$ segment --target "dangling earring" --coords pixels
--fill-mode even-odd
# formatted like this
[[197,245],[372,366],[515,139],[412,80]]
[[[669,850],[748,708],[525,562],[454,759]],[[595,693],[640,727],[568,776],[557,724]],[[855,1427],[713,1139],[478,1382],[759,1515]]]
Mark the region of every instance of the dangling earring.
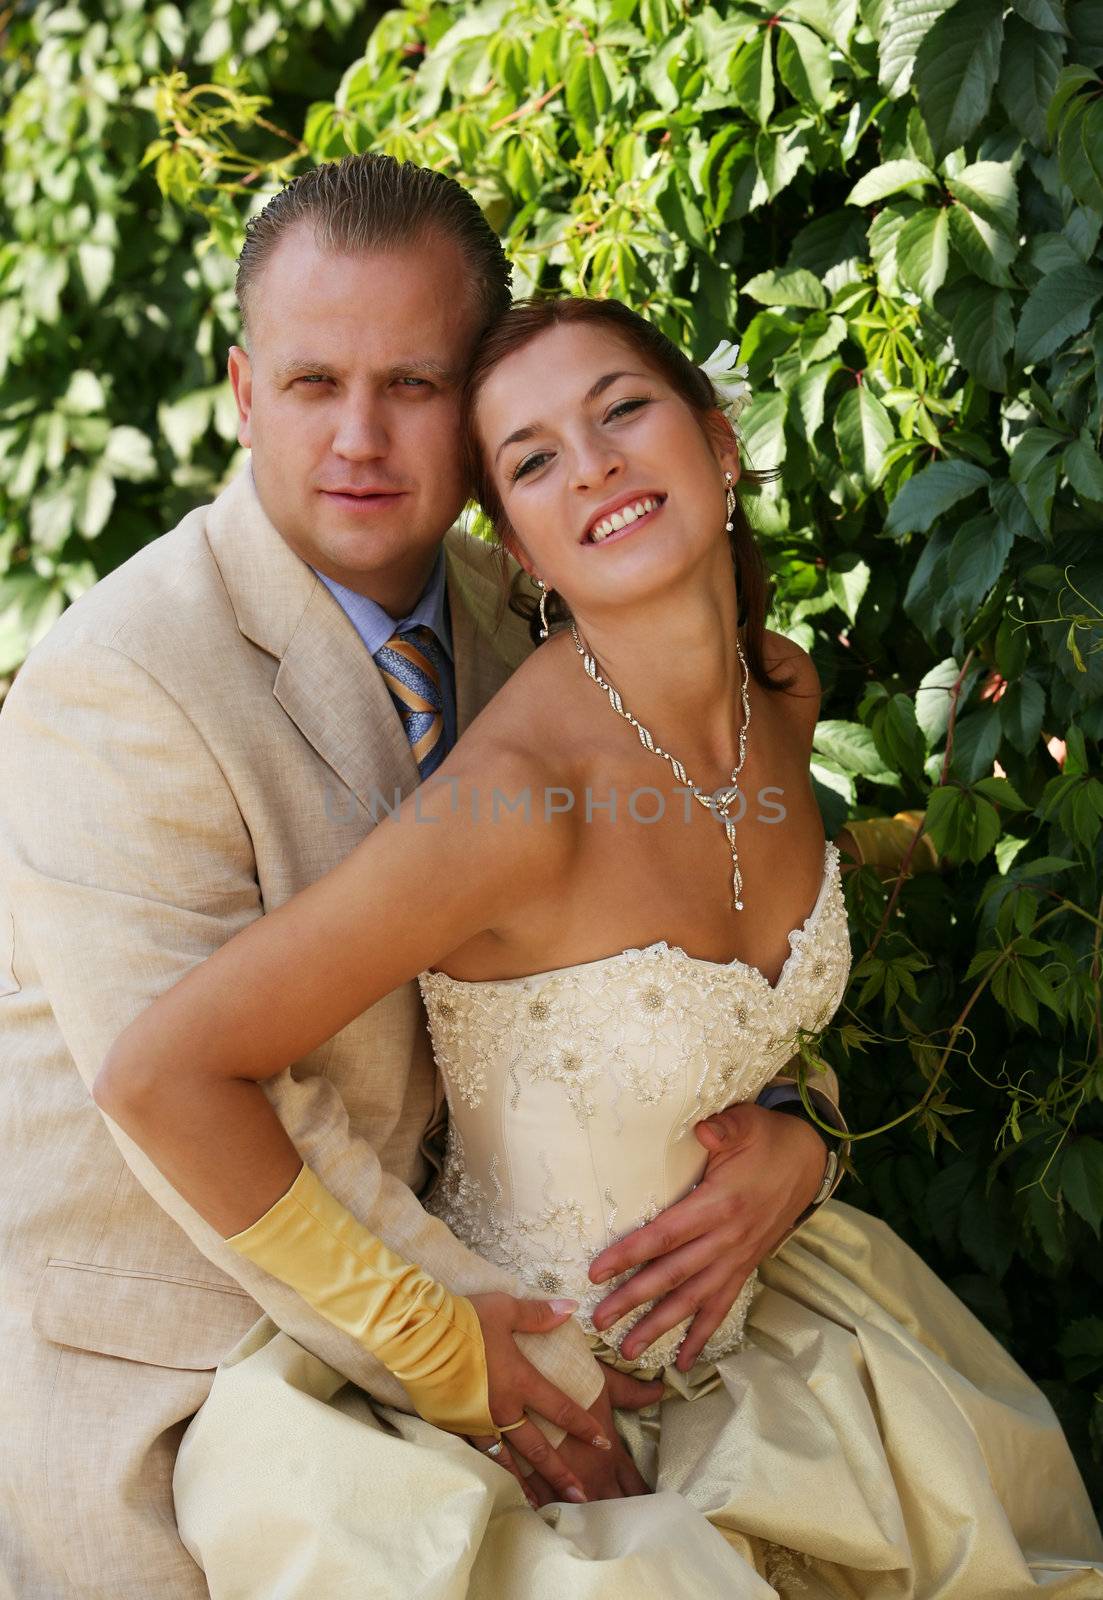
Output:
[[542,641],[549,637],[549,631],[548,620],[545,607],[549,590],[541,579],[535,579],[541,591],[541,596],[539,606],[539,613],[541,624],[541,628],[539,636]]
[[734,482],[733,475],[729,469],[725,474],[726,484],[726,512],[727,516],[726,531],[732,533],[734,526],[734,517],[736,506],[736,494],[733,486]]

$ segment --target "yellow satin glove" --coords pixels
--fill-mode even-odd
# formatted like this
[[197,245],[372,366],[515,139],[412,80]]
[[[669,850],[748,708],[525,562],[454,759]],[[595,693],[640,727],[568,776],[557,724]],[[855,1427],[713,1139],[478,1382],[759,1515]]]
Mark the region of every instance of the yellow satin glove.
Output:
[[489,1410],[487,1366],[480,1322],[470,1300],[454,1295],[420,1269],[399,1257],[351,1215],[304,1164],[291,1189],[251,1226],[225,1241],[237,1252],[289,1286],[328,1321],[357,1340],[400,1380],[419,1414],[442,1429],[458,1433],[484,1435],[498,1432]]
[[[883,876],[895,876],[912,841],[924,814],[919,811],[904,811],[892,817],[878,817],[851,821],[846,824],[845,830],[853,842],[859,863],[872,866]],[[939,864],[937,851],[929,835],[925,832],[920,838],[910,860],[909,870],[912,875],[937,869]]]

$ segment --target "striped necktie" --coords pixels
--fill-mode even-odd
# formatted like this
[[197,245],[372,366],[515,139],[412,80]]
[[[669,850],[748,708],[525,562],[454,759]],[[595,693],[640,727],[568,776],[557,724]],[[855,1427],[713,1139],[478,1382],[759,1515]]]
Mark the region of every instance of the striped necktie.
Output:
[[425,625],[419,625],[407,631],[395,634],[373,654],[403,723],[421,779],[425,779],[439,766],[445,755],[441,675],[443,667],[441,647],[432,629]]

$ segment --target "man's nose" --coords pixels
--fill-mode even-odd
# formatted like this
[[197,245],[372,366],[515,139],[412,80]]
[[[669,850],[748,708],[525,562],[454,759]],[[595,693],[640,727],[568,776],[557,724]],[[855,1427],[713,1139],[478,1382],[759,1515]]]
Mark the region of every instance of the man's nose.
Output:
[[338,418],[332,444],[333,453],[345,459],[354,460],[378,459],[386,455],[389,448],[389,437],[380,408],[369,399],[351,400],[343,407]]

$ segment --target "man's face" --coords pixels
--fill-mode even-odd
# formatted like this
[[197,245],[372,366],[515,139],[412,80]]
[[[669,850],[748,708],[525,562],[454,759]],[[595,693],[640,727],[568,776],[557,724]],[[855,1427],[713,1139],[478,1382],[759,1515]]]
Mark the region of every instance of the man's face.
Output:
[[429,574],[439,543],[467,499],[461,466],[458,388],[478,330],[467,266],[456,243],[434,235],[417,244],[379,253],[333,254],[319,250],[307,223],[283,237],[251,287],[248,353],[235,346],[230,355],[230,374],[240,415],[239,441],[251,449],[254,476],[263,508],[290,548],[318,570],[400,616],[414,604]]

